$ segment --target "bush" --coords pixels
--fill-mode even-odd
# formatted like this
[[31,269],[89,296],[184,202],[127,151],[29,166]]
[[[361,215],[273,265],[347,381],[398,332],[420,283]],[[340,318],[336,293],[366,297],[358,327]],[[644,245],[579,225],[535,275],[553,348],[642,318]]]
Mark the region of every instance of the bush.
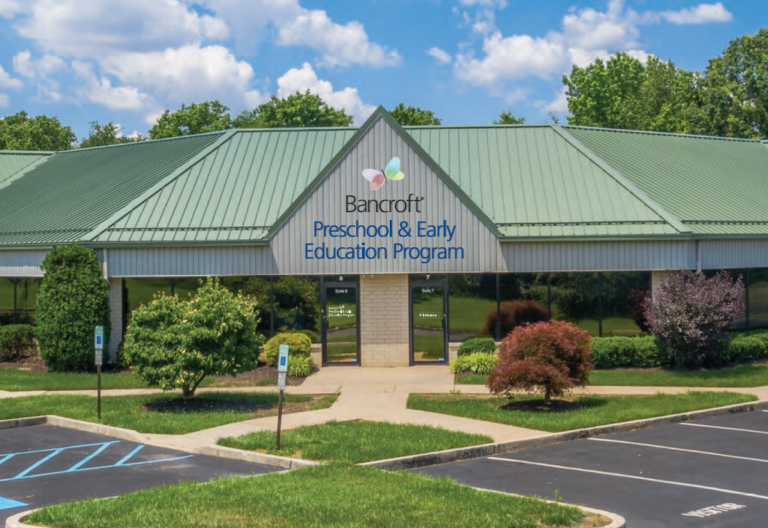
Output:
[[465,356],[477,353],[492,354],[496,353],[496,345],[494,339],[490,337],[475,337],[465,340],[460,346],[457,352],[458,356]]
[[303,334],[309,338],[311,342],[315,343],[320,342],[320,338],[318,333],[312,330],[306,329],[302,330],[287,330],[287,332],[291,332]]
[[16,359],[22,356],[30,355],[34,352],[35,344],[35,337],[34,328],[30,325],[7,325],[0,328],[0,361],[11,359]]
[[658,346],[656,338],[651,336],[645,337],[613,337],[593,338],[591,346],[593,364],[596,369],[606,369],[620,367],[633,367],[637,368],[660,367],[665,363],[666,358]]
[[479,352],[468,355],[459,356],[450,367],[450,371],[455,374],[459,374],[465,372],[470,372],[483,375],[489,374],[498,361],[498,356],[495,354],[490,354],[483,352]]
[[[532,300],[516,300],[514,301],[507,301],[500,303],[499,309],[501,321],[501,336],[506,336],[516,328],[527,323],[534,323],[548,320],[548,310]],[[481,333],[485,335],[495,336],[497,328],[497,314],[495,309],[487,314],[485,325]]]
[[267,363],[273,366],[277,364],[279,353],[279,349],[280,345],[285,344],[289,346],[289,357],[298,356],[311,356],[311,340],[304,334],[292,332],[280,333],[268,340],[265,346],[265,355]]
[[314,366],[310,355],[303,355],[289,354],[288,368],[287,372],[289,376],[301,378],[309,376],[312,372]]
[[183,300],[177,296],[159,295],[151,302],[134,310],[131,324],[126,335],[125,348],[127,359],[132,371],[143,379],[152,387],[159,387],[165,391],[181,388],[185,400],[191,398],[204,378],[210,375],[232,375],[251,370],[257,366],[258,350],[264,340],[256,331],[258,320],[255,301],[241,294],[235,295],[210,276],[192,297]]
[[37,335],[41,357],[51,371],[58,372],[95,370],[93,355],[95,325],[104,326],[104,342],[109,344],[110,328],[109,286],[103,277],[101,268],[94,252],[76,244],[66,246],[54,247],[46,256],[40,266],[44,273],[36,303]]
[[768,334],[764,337],[747,335],[739,335],[733,339],[725,350],[722,358],[724,362],[734,362],[736,363],[759,360],[768,357]]
[[709,278],[703,274],[695,274],[689,271],[672,272],[660,285],[654,298],[648,300],[645,313],[650,333],[658,338],[671,366],[677,368],[695,368],[719,366],[725,361],[729,328],[745,311],[743,299],[744,287],[741,276],[734,282],[728,272],[722,271]]
[[543,391],[545,400],[550,400],[552,396],[559,397],[574,386],[582,386],[587,383],[588,373],[592,369],[590,344],[591,338],[587,332],[563,321],[549,321],[519,327],[502,341],[499,353],[499,361],[490,374],[487,384],[492,393],[509,395],[515,390],[522,390],[530,392]]

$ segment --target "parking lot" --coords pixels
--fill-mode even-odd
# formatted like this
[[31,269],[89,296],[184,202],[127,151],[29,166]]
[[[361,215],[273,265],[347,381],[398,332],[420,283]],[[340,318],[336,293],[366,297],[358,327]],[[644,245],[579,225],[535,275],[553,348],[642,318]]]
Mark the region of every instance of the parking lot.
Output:
[[46,505],[91,497],[100,498],[188,480],[203,481],[226,476],[264,474],[277,468],[251,463],[186,453],[139,444],[99,435],[50,426],[35,426],[22,428],[0,430],[0,526],[4,526],[5,520],[13,514]]
[[604,436],[490,457],[422,468],[414,471],[437,477],[449,476],[460,482],[477,487],[519,494],[539,496],[610,511],[624,516],[629,528],[694,527],[706,528],[725,527],[765,528],[768,522],[768,412],[755,411]]

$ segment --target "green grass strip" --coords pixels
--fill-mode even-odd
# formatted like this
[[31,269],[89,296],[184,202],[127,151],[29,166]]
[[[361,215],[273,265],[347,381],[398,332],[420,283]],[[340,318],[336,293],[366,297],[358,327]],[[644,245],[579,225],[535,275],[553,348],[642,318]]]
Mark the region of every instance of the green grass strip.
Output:
[[[574,398],[584,406],[580,409],[563,412],[542,412],[515,410],[506,410],[499,408],[511,400],[504,397],[471,397],[460,395],[436,395],[410,394],[407,408],[483,420],[551,432],[557,432],[674,414],[753,401],[758,399],[753,395],[729,392],[688,392],[681,394],[659,394],[648,396],[606,396],[596,395]],[[514,399],[518,401],[534,398],[529,396],[519,396]]]
[[382,422],[352,421],[342,422],[332,421],[327,423],[283,431],[281,437],[281,450],[276,450],[276,433],[271,431],[258,431],[238,437],[223,438],[218,441],[219,445],[247,450],[260,450],[272,454],[287,456],[296,456],[300,454],[301,458],[319,461],[339,461],[347,463],[358,463],[494,442],[489,436],[450,431],[445,429],[419,425],[405,425]]
[[[187,413],[167,412],[147,412],[140,410],[144,405],[160,400],[179,399],[180,395],[162,394],[102,398],[102,424],[135,430],[143,433],[184,434],[253,418],[255,414],[248,412],[224,411]],[[0,408],[0,420],[49,414],[98,423],[97,414],[97,401],[95,397],[80,395],[52,395],[45,395],[3,399]],[[278,403],[278,392],[271,393],[209,393],[204,395],[205,399],[246,401],[276,408]],[[311,396],[285,394],[284,401],[288,403],[295,402],[306,402],[311,400]],[[330,406],[337,396],[327,396],[313,408],[324,408]]]
[[[711,370],[689,371],[675,371],[656,369],[634,369],[596,370],[590,373],[589,380],[589,385],[596,386],[644,386],[679,387],[743,388],[759,387],[768,385],[768,365],[742,365],[740,366]],[[456,384],[485,385],[487,380],[487,375],[469,374],[459,374],[456,378]]]
[[275,473],[257,477],[221,479],[202,484],[187,482],[163,488],[150,489],[105,500],[89,500],[47,507],[31,515],[27,522],[57,528],[182,528],[208,526],[235,528],[363,527],[370,528],[464,528],[470,526],[489,528],[531,528],[572,526],[582,520],[583,514],[578,508],[548,503],[535,498],[516,497],[475,490],[446,479],[434,479],[403,472],[387,472],[371,468],[332,464],[301,469],[282,474]]
[[[14,368],[0,368],[0,390],[9,391],[65,390],[95,390],[97,386],[97,375],[85,373],[49,373],[24,371]],[[140,378],[131,374],[121,374],[103,373],[102,378],[102,389],[120,389],[145,388],[148,386]]]

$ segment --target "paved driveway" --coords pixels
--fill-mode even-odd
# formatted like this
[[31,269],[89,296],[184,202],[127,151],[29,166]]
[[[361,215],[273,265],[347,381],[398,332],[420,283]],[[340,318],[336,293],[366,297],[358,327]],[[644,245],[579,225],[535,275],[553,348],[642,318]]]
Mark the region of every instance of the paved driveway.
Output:
[[557,495],[564,501],[615,512],[625,517],[629,528],[705,528],[726,527],[765,528],[768,524],[768,412],[754,411],[681,424],[676,424],[565,443],[503,455],[422,468],[414,471],[431,476],[446,476],[477,487],[555,499]]
[[273,467],[221,458],[189,454],[172,450],[138,444],[105,436],[44,425],[38,426],[0,430],[0,526],[4,526],[6,518],[18,512],[46,505],[93,497],[108,497],[152,487],[171,484],[186,480],[205,481],[215,478],[237,475],[253,475],[276,471]]

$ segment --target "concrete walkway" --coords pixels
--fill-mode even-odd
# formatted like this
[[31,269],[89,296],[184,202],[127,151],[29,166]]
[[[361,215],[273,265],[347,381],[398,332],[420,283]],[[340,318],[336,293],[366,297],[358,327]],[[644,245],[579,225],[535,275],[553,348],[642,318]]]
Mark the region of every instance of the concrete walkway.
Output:
[[[496,443],[524,439],[548,435],[545,432],[472,419],[407,409],[406,404],[410,393],[448,393],[454,389],[466,394],[489,394],[488,388],[481,385],[454,385],[454,378],[445,365],[389,368],[357,368],[347,367],[325,368],[307,378],[302,385],[286,387],[286,394],[333,394],[339,392],[340,396],[336,403],[328,409],[283,415],[283,430],[333,421],[364,420],[426,425],[490,436]],[[214,445],[219,438],[240,435],[259,430],[276,430],[277,417],[269,417],[239,422],[183,435],[143,434],[148,444],[188,450],[205,445]],[[755,395],[762,400],[768,399],[768,387],[744,388],[632,387],[628,386],[595,386],[578,389],[575,394],[644,395],[659,393],[682,393],[692,390],[741,392]],[[82,394],[95,396],[96,391],[42,391],[14,392],[0,391],[0,398],[48,394]],[[261,392],[274,391],[276,387],[200,388],[199,393],[214,392]],[[158,389],[122,389],[101,391],[104,396],[135,395],[157,393]]]

